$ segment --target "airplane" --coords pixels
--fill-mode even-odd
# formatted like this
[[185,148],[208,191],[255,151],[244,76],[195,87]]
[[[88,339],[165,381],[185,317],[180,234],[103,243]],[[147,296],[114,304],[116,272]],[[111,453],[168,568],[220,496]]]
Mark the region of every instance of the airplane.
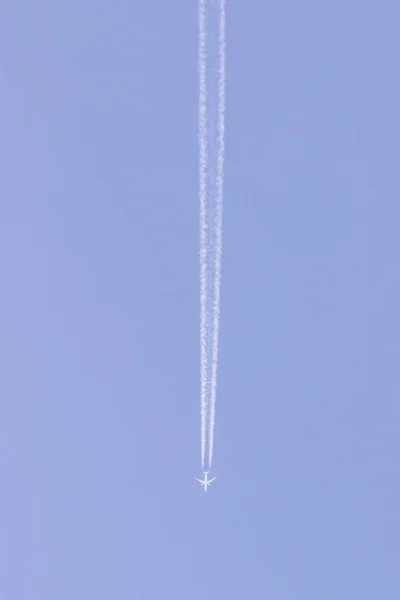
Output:
[[195,479],[200,482],[203,487],[204,485],[204,490],[206,493],[207,489],[207,485],[208,486],[217,478],[215,477],[209,480],[208,481],[207,476],[209,472],[204,472],[203,470],[204,477],[205,475],[204,480],[198,479],[196,476]]

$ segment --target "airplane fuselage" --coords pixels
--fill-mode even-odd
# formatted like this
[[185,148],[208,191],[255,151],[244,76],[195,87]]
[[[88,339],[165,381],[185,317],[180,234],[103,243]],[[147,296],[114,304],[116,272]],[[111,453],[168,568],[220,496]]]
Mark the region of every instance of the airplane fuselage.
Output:
[[195,479],[200,482],[203,487],[205,492],[207,491],[207,487],[216,479],[215,477],[209,480],[208,479],[208,472],[204,472],[203,470],[204,478],[203,480],[196,478]]

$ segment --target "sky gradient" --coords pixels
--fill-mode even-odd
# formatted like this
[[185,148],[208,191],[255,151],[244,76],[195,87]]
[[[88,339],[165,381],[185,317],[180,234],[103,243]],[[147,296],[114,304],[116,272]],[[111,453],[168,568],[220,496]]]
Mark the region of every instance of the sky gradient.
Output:
[[183,0],[144,2],[19,0],[2,3],[0,47],[0,274],[0,474],[0,598],[4,600],[206,598],[293,600],[397,600],[400,596],[399,374],[400,328],[399,144],[400,130],[398,2],[238,2],[227,2],[227,88],[223,260],[220,354],[213,474],[219,477],[205,495],[194,477],[200,475],[197,5]]

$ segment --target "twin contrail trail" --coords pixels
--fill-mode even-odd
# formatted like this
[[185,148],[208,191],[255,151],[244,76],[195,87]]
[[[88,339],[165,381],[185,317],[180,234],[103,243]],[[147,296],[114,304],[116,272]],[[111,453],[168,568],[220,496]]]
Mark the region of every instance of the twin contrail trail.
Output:
[[[199,0],[199,11],[198,15],[199,35],[198,57],[199,65],[199,188],[200,210],[200,352],[201,390],[200,394],[201,416],[201,463],[204,470],[207,443],[208,441],[208,468],[211,468],[214,443],[215,415],[218,361],[220,309],[223,201],[225,108],[225,0],[219,0],[211,6],[206,0]],[[213,58],[213,51],[217,62],[216,69],[208,64]],[[216,36],[206,35],[216,27],[218,32]],[[214,89],[215,85],[217,94],[208,94],[208,88]],[[213,135],[215,124],[218,135]],[[209,124],[212,128],[212,135],[209,135]]]

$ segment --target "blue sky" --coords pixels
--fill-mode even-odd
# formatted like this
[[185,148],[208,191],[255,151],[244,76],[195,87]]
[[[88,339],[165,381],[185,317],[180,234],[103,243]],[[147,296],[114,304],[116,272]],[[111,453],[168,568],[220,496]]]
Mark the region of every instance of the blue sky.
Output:
[[238,2],[227,2],[227,101],[223,271],[219,381],[213,470],[218,479],[206,496],[192,477],[200,473],[197,82],[197,5],[183,0],[144,2],[22,0],[2,3],[0,49],[0,262],[1,284],[0,307],[1,412],[0,425],[0,597],[8,600],[202,598],[297,600],[393,599],[400,597],[398,458],[400,454],[398,364],[400,331],[398,142],[400,131],[398,2]]

